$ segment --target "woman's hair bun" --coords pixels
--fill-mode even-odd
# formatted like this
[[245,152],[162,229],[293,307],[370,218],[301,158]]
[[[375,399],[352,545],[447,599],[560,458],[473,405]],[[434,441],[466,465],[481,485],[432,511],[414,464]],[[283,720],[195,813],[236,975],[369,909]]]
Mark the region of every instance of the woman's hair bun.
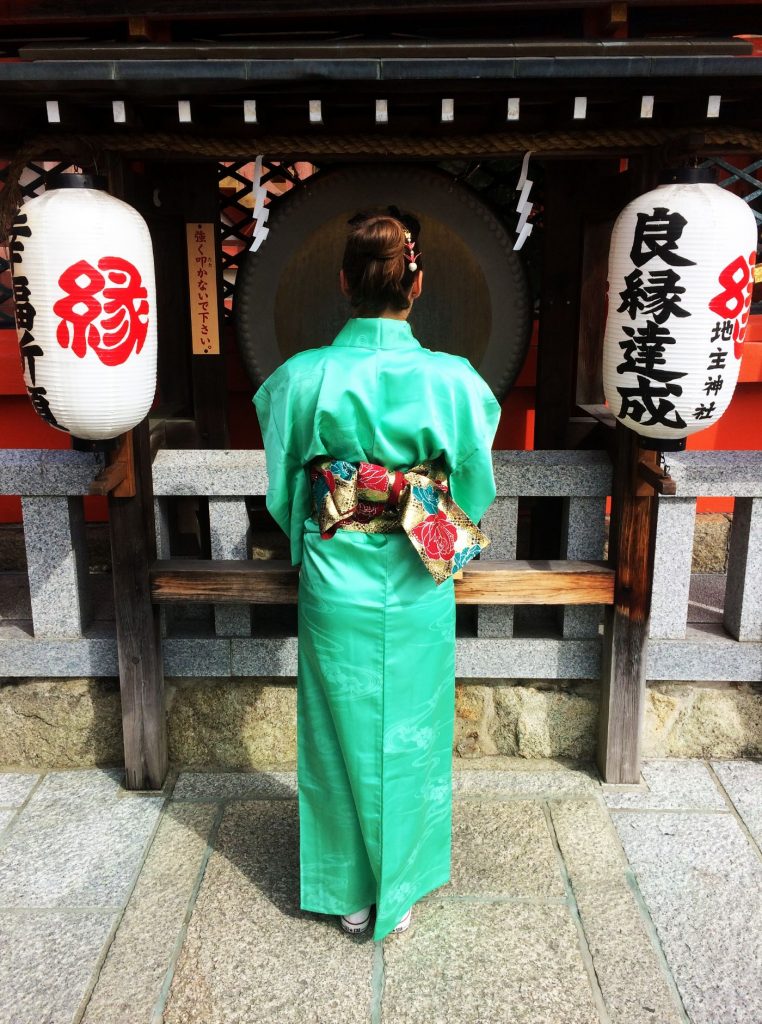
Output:
[[[390,205],[383,212],[359,211],[348,222],[350,229],[346,243],[342,264],[350,291],[350,305],[369,313],[378,313],[388,308],[403,310],[410,307],[409,291],[417,271],[411,271],[409,262],[405,257],[405,230],[410,231],[413,243],[416,247],[421,224],[413,214],[401,212],[397,206]],[[421,268],[421,257],[417,256],[417,267]]]

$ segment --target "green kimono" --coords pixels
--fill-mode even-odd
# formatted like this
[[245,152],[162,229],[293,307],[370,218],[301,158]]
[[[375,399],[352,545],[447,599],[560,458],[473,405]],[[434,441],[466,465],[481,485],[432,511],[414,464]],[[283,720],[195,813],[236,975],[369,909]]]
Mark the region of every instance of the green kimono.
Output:
[[267,508],[290,539],[291,564],[300,566],[298,600],[297,751],[301,909],[327,914],[348,914],[370,904],[377,906],[373,939],[383,939],[415,901],[450,880],[455,663],[455,601],[453,577],[437,585],[403,530],[376,534],[338,528],[330,539],[323,539],[312,509],[308,463],[316,456],[375,463],[405,472],[423,460],[445,456],[452,498],[476,524],[496,496],[491,451],[501,409],[490,388],[466,358],[423,348],[404,319],[351,317],[331,344],[298,352],[278,367],[253,395],[265,445],[268,476]]

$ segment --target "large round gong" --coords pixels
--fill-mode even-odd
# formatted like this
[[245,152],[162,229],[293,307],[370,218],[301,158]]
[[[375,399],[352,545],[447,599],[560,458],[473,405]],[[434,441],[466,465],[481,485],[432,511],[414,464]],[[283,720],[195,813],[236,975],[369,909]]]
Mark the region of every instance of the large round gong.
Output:
[[468,357],[501,401],[516,378],[524,358],[530,335],[530,302],[528,284],[520,257],[512,250],[513,238],[495,215],[470,188],[455,182],[448,174],[414,165],[354,165],[322,171],[275,203],[268,223],[269,233],[257,252],[249,252],[236,277],[234,308],[240,353],[252,382],[257,388],[283,361],[298,351],[330,343],[354,311],[340,290],[338,276],[350,219],[359,210],[371,211],[394,203],[401,211],[413,213],[421,223],[419,247],[423,254],[423,289],[409,317],[414,336],[426,347]]

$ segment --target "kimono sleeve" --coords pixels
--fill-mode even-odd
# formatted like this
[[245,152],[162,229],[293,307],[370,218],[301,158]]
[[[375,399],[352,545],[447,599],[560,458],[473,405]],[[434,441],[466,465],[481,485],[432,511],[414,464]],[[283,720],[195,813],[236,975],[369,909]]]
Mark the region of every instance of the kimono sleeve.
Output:
[[265,449],[268,486],[265,502],[267,509],[290,540],[291,564],[296,565],[302,561],[303,534],[304,522],[311,510],[311,499],[308,474],[298,440],[289,418],[291,410],[288,402],[273,401],[273,397],[265,381],[252,398],[256,409],[261,429]]
[[478,372],[468,362],[464,382],[464,393],[458,403],[453,445],[450,454],[450,471],[449,475],[450,491],[454,500],[476,524],[497,496],[492,457],[492,446],[501,415],[501,407],[492,391]]

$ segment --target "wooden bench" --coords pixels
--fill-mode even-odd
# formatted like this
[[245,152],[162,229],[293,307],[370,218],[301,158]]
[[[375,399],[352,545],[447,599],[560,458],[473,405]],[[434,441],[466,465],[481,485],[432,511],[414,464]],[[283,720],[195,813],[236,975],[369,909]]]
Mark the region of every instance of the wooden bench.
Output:
[[[604,561],[521,560],[470,561],[456,576],[454,585],[456,602],[463,604],[612,604],[614,599],[615,571]],[[286,560],[203,560],[174,558],[154,561],[149,572],[151,599],[157,603],[183,602],[222,603],[288,604],[297,602],[299,569]]]

